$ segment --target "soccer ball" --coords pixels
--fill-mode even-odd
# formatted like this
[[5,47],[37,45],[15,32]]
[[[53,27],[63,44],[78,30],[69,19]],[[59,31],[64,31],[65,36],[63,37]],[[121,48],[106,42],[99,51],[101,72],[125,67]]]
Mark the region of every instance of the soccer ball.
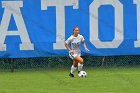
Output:
[[78,75],[80,77],[87,77],[87,73],[84,71],[80,71]]

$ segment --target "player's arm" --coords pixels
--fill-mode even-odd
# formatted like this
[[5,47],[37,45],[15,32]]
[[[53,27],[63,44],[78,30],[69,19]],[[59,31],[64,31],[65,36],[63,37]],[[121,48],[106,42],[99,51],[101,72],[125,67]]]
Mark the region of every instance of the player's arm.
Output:
[[68,51],[70,51],[71,54],[74,54],[73,50],[71,48],[70,49],[68,45],[71,41],[71,39],[69,37],[65,42],[65,47],[66,47]]
[[89,51],[89,49],[87,48],[84,40],[81,41],[83,46],[86,51]]
[[72,51],[71,50],[66,42],[65,43],[65,47],[66,47],[68,51]]
[[73,50],[70,48],[69,47],[67,43],[65,41],[65,47],[66,47],[68,51],[70,51],[71,54],[74,54]]

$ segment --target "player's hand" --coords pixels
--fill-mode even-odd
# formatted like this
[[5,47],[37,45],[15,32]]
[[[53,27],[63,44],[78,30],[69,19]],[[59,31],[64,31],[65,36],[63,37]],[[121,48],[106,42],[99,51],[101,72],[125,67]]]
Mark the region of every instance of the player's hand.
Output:
[[74,54],[73,50],[70,50],[70,54],[74,55],[72,54]]
[[87,48],[85,48],[86,51],[91,51]]

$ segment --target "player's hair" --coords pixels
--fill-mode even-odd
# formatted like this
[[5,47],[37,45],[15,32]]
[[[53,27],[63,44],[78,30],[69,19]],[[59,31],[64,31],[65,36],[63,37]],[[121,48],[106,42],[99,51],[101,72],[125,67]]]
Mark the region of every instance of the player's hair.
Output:
[[77,27],[79,30],[79,27],[78,26],[74,26],[73,29],[72,35],[73,33],[74,35],[74,31]]

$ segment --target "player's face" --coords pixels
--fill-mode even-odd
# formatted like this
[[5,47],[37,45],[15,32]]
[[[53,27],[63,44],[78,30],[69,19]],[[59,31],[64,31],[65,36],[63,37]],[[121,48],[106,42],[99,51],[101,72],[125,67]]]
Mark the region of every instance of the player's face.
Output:
[[77,35],[79,34],[79,28],[75,28],[74,30],[74,34]]

